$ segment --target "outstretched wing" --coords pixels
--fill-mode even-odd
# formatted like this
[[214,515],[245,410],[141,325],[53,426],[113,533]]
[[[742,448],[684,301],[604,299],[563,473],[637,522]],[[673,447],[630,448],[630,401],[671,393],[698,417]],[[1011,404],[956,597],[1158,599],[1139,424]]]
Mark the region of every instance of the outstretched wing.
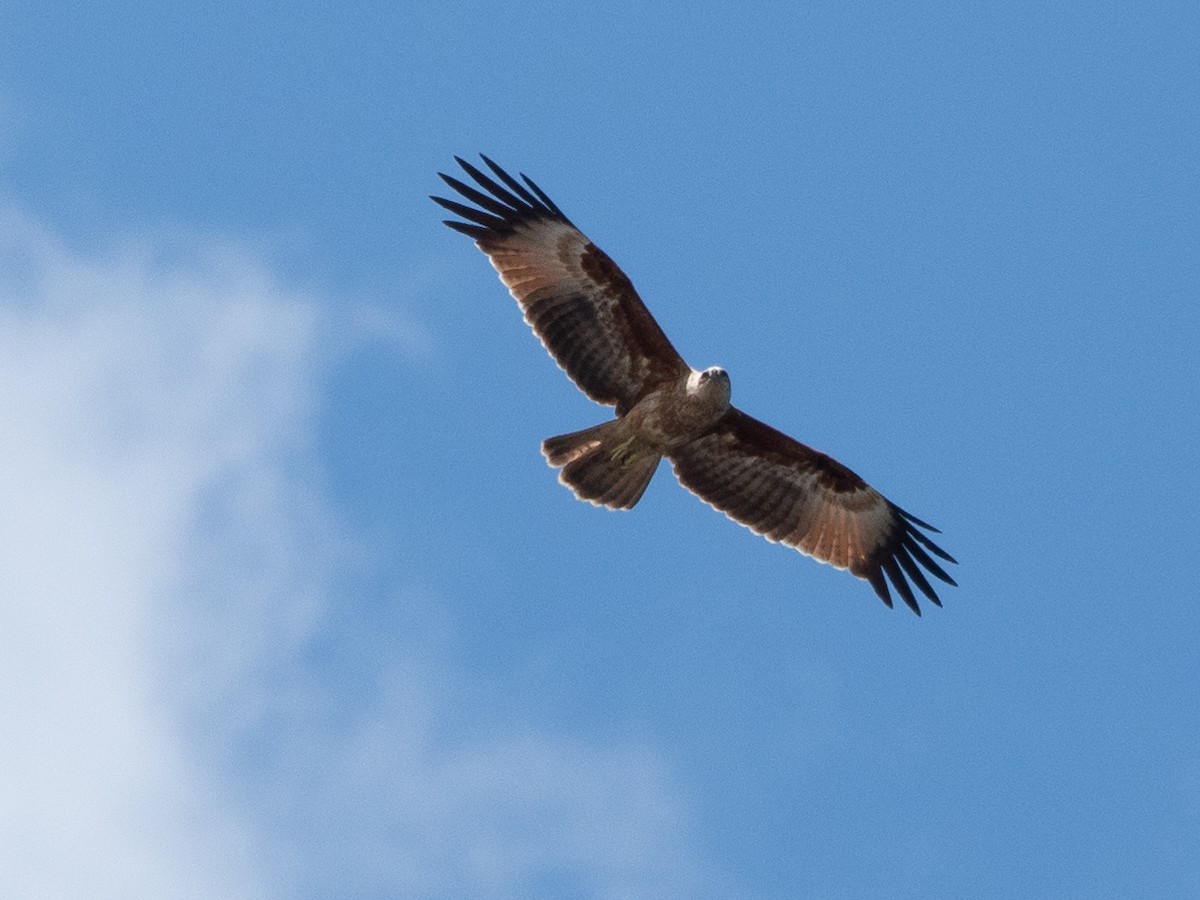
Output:
[[936,605],[942,605],[921,568],[951,585],[956,583],[929,554],[950,562],[956,561],[920,530],[938,531],[888,501],[847,467],[732,407],[710,432],[672,452],[671,459],[680,482],[710,505],[759,534],[869,581],[885,605],[892,606],[888,580],[912,611],[921,614],[909,580]]
[[598,402],[615,406],[622,415],[652,386],[685,375],[689,369],[638,296],[630,280],[611,259],[576,228],[536,184],[522,174],[523,185],[486,157],[482,157],[495,179],[456,156],[456,161],[483,191],[442,173],[442,180],[475,206],[434,196],[430,199],[467,221],[445,221],[448,226],[471,237],[490,260],[524,312],[525,319],[560,366],[587,395]]

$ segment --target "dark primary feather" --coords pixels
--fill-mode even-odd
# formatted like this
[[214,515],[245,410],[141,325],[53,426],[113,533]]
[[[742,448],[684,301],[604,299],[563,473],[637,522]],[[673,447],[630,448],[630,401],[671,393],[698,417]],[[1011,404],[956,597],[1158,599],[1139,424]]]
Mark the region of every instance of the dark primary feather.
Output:
[[572,224],[531,179],[522,175],[528,187],[524,186],[488,158],[480,155],[484,162],[508,188],[503,187],[476,167],[456,156],[455,160],[476,182],[490,192],[490,196],[451,176],[438,173],[447,185],[491,214],[485,215],[463,204],[431,195],[432,200],[452,212],[477,224],[473,225],[446,219],[444,224],[473,238],[477,241],[510,230],[518,221],[545,218],[556,219],[568,225]]

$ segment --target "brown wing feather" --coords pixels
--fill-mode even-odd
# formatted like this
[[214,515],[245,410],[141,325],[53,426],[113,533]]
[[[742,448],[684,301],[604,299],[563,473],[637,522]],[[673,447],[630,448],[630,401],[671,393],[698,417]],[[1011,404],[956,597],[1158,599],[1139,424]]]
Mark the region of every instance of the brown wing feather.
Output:
[[456,160],[482,191],[442,173],[443,181],[475,206],[437,197],[430,198],[466,221],[446,221],[447,225],[473,238],[490,260],[524,312],[525,318],[552,356],[582,390],[595,401],[617,406],[618,415],[626,412],[651,386],[686,375],[689,369],[638,296],[630,280],[610,258],[575,227],[537,185],[522,174],[523,184],[483,156],[495,179],[456,156]]
[[672,452],[670,459],[681,483],[708,503],[755,532],[869,581],[882,601],[892,606],[888,580],[913,612],[920,613],[909,579],[935,604],[942,605],[921,567],[948,584],[956,583],[928,554],[955,561],[918,529],[936,530],[888,501],[851,470],[826,455],[804,445],[732,407],[710,432]]

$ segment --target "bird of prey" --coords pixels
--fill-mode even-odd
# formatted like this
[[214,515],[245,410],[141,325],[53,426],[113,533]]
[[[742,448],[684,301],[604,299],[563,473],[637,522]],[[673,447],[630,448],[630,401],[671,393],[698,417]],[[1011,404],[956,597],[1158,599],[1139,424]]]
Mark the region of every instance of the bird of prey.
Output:
[[613,509],[629,509],[638,502],[663,456],[669,460],[680,482],[704,501],[759,534],[868,581],[885,605],[893,606],[888,582],[912,611],[921,614],[909,580],[934,604],[942,605],[925,572],[953,586],[955,582],[933,558],[956,562],[922,531],[938,531],[886,499],[847,467],[731,406],[730,376],[718,366],[696,371],[685,362],[648,311],[625,273],[578,229],[534,182],[521,173],[519,181],[486,157],[481,157],[490,174],[455,156],[475,186],[439,172],[446,184],[472,205],[439,197],[430,198],[461,219],[444,223],[473,239],[519,304],[527,322],[555,360],[581,390],[597,403],[615,406],[616,418],[585,430],[546,439],[541,448],[550,465],[561,469],[559,479],[580,498]]

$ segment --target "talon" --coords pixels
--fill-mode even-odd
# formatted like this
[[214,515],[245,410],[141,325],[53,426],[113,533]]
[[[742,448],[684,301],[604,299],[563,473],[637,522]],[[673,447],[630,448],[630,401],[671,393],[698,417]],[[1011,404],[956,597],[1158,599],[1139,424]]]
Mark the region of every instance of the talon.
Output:
[[636,459],[637,454],[634,448],[635,441],[634,437],[629,437],[616,446],[611,452],[611,456],[612,460],[623,467],[627,466]]

